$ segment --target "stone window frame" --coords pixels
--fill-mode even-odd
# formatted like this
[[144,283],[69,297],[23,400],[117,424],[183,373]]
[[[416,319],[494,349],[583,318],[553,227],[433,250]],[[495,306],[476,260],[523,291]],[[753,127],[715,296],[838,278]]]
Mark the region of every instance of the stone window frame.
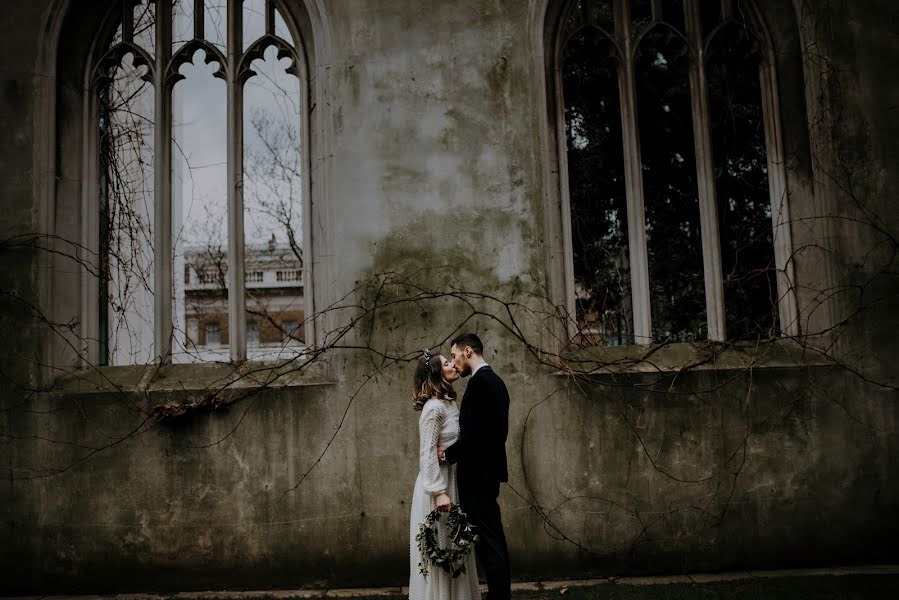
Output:
[[[173,287],[172,269],[157,266],[172,264],[173,241],[172,236],[172,101],[174,85],[184,77],[178,73],[181,65],[192,62],[195,51],[204,50],[207,62],[218,62],[219,70],[213,75],[225,81],[227,104],[227,170],[226,179],[228,222],[227,267],[229,349],[231,362],[241,362],[247,358],[245,257],[244,248],[244,207],[242,185],[244,111],[243,106],[244,85],[254,74],[250,63],[261,58],[268,48],[276,47],[279,59],[288,58],[292,62],[287,71],[299,80],[300,134],[301,172],[301,192],[304,246],[303,279],[306,284],[304,299],[306,315],[314,314],[312,243],[309,149],[309,65],[302,37],[287,8],[278,0],[265,0],[265,34],[244,50],[242,2],[234,0],[227,1],[226,54],[204,37],[204,0],[193,0],[193,37],[172,53],[173,6],[171,2],[156,2],[155,29],[155,54],[151,56],[133,41],[133,0],[122,0],[120,10],[112,12],[107,19],[106,32],[118,24],[122,25],[122,41],[90,60],[86,103],[85,214],[99,213],[98,177],[90,175],[98,172],[97,132],[98,98],[97,89],[104,79],[105,67],[119,63],[126,54],[133,53],[135,65],[145,65],[154,91],[154,290],[167,290]],[[161,364],[171,362],[174,334],[172,308],[169,294],[154,293],[153,352]],[[87,354],[89,362],[99,361],[99,316],[94,308],[101,300],[97,287],[88,279],[83,287],[83,325],[88,334]],[[92,252],[98,250],[99,224],[97,220],[85,219],[83,246]],[[275,11],[277,7],[294,40],[285,40],[275,34]],[[316,339],[311,320],[306,325],[307,340]]]
[[[618,48],[624,60],[619,67],[619,87],[621,110],[632,299],[635,345],[652,345],[648,254],[646,242],[639,136],[636,118],[635,53],[638,42],[630,33],[629,1],[610,0],[614,8],[615,32],[603,32]],[[689,76],[696,156],[708,337],[712,341],[726,341],[723,285],[715,184],[713,173],[709,111],[705,73],[705,41],[702,37],[698,0],[685,0],[686,41],[692,54]],[[547,219],[547,239],[557,247],[547,250],[551,266],[562,263],[560,273],[551,276],[550,287],[556,305],[562,307],[569,316],[566,337],[572,340],[577,333],[575,295],[573,255],[565,138],[561,59],[564,42],[561,33],[568,14],[576,5],[575,0],[568,0],[551,11],[544,4],[544,32],[546,71],[547,114],[554,137],[550,154],[556,189],[550,193],[558,196],[558,217]],[[760,68],[760,78],[769,179],[779,315],[782,335],[790,337],[800,335],[799,314],[796,295],[785,158],[774,45],[761,13],[751,0],[744,0],[761,35],[763,58]],[[662,0],[652,0],[652,22],[645,31],[661,26]],[[723,23],[733,14],[735,0],[721,0]]]
[[[97,309],[86,304],[85,287],[96,283],[90,251],[81,245],[91,219],[97,219],[85,209],[87,186],[94,173],[88,171],[90,112],[89,78],[94,55],[107,49],[96,46],[111,38],[119,21],[111,23],[122,3],[105,0],[51,0],[44,15],[34,70],[34,142],[33,151],[35,226],[46,241],[46,251],[39,253],[36,274],[38,286],[37,308],[48,323],[64,324],[41,338],[38,351],[43,364],[37,377],[50,382],[77,370],[82,373],[93,372],[105,378],[121,368],[98,366],[97,345],[92,355],[90,345],[96,343],[97,323],[84,323],[85,311]],[[333,239],[325,234],[336,220],[329,175],[334,168],[332,111],[329,96],[332,83],[332,35],[324,0],[277,0],[283,18],[295,40],[301,41],[308,65],[305,95],[309,98],[306,130],[308,175],[314,212],[308,214],[314,235],[308,241],[309,261],[315,263],[315,281],[328,283],[333,277]],[[333,286],[316,285],[313,306],[327,306],[335,300]],[[333,318],[326,314],[316,318],[308,333],[320,337]],[[185,365],[161,366],[165,369],[178,369]],[[303,378],[294,378],[297,385],[303,384]],[[152,364],[138,369],[160,368]]]

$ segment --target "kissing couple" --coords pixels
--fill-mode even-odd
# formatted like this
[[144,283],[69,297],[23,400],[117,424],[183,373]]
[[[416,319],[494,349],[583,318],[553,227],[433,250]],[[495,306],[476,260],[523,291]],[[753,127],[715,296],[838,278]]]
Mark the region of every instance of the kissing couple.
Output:
[[[416,480],[411,504],[409,600],[481,600],[474,555],[485,569],[488,588],[487,600],[509,600],[511,595],[509,558],[498,501],[500,483],[509,481],[505,445],[508,432],[509,395],[503,380],[485,363],[483,344],[476,334],[466,333],[452,339],[449,357],[425,353],[416,366],[412,399],[413,408],[421,412],[419,420],[419,473]],[[421,553],[415,539],[432,511],[449,511],[457,503],[478,535],[473,555],[470,551],[464,559],[464,571],[456,577],[443,569],[422,567],[422,562],[430,559]],[[470,377],[459,409],[456,403],[457,394],[452,385],[461,377]],[[437,521],[437,537],[445,546],[453,535],[442,522]]]

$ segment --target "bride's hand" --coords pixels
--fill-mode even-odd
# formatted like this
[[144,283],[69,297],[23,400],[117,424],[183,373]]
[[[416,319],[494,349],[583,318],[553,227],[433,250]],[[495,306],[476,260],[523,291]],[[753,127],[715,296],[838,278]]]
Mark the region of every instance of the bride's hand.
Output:
[[452,506],[452,502],[449,496],[445,493],[442,493],[436,496],[436,509],[444,512],[449,511]]

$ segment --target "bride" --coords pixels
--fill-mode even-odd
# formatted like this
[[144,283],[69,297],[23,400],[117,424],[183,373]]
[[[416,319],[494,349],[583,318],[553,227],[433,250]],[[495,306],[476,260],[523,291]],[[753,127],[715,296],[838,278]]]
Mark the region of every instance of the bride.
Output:
[[[465,572],[455,578],[441,568],[430,567],[426,577],[421,574],[419,563],[423,560],[415,538],[428,514],[437,508],[446,512],[457,500],[456,465],[438,462],[436,446],[451,446],[459,436],[459,410],[455,402],[456,394],[451,384],[460,377],[452,363],[442,356],[432,356],[427,352],[418,362],[414,377],[413,408],[422,412],[419,419],[419,473],[416,480],[411,505],[410,540],[410,573],[409,600],[481,600],[473,551],[465,558]],[[442,546],[446,546],[448,534],[439,522],[438,535]]]

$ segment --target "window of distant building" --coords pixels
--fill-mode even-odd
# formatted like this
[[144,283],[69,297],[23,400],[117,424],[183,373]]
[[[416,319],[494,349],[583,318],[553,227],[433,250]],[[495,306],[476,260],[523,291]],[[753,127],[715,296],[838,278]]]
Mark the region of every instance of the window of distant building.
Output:
[[296,339],[298,332],[299,324],[297,320],[288,319],[282,322],[282,329],[283,339],[286,343]]
[[[137,0],[118,3],[106,42],[90,68],[90,143],[97,151],[87,158],[96,178],[88,185],[89,211],[98,214],[99,289],[92,361],[108,365],[256,358],[264,357],[258,326],[259,321],[282,322],[284,315],[299,316],[297,328],[311,311],[309,265],[307,260],[309,188],[307,143],[309,104],[307,59],[297,25],[286,4],[276,0]],[[195,342],[197,323],[205,323],[205,346],[216,346],[225,337],[228,349],[210,352]],[[267,271],[294,274],[281,285],[267,285]]]
[[297,270],[286,270],[284,271],[276,271],[276,280],[279,282],[301,281],[301,273]]
[[259,323],[256,321],[247,321],[247,343],[254,346],[260,343],[259,327]]
[[578,343],[614,345],[670,341],[763,339],[797,332],[796,303],[792,287],[791,243],[773,56],[767,33],[751,2],[744,0],[578,0],[567,3],[556,26],[553,91],[556,98],[566,290],[573,337]]
[[205,334],[206,338],[206,345],[211,346],[217,346],[221,344],[221,329],[218,321],[207,321]]

